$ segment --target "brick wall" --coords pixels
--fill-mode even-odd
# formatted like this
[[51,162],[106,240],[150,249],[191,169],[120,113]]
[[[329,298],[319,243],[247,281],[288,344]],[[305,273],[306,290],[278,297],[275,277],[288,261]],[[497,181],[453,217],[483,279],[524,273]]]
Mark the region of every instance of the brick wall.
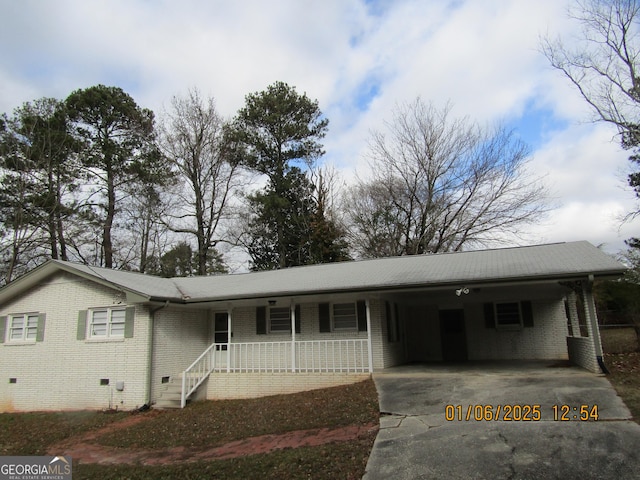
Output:
[[153,352],[152,399],[156,401],[163,387],[162,382],[162,377],[176,377],[188,367],[192,362],[198,358],[211,343],[209,312],[205,310],[197,310],[184,308],[168,307],[155,311],[153,323],[153,337],[154,341]]
[[563,302],[559,300],[536,300],[532,302],[534,326],[514,331],[503,331],[485,327],[483,304],[471,304],[465,306],[465,319],[467,332],[468,355],[470,360],[535,359],[568,359],[566,340],[567,334],[567,321]]
[[340,374],[286,373],[215,373],[209,376],[207,386],[207,399],[229,399],[254,398],[272,395],[293,393],[354,383],[370,378],[370,374]]
[[590,337],[567,337],[567,344],[569,357],[573,363],[595,373],[600,373],[601,371],[597,362],[594,344]]
[[[0,411],[83,409],[109,408],[132,409],[145,403],[148,350],[147,334],[148,326],[148,311],[143,307],[136,307],[133,338],[100,341],[92,340],[77,340],[78,312],[89,308],[127,305],[124,293],[114,290],[66,273],[58,273],[7,304],[1,306],[0,315],[34,312],[47,313],[43,342],[16,345],[7,342],[0,344]],[[124,381],[124,391],[117,391],[115,387],[118,381]],[[109,379],[109,385],[100,385],[101,379]],[[9,383],[10,378],[15,379],[15,383]]]

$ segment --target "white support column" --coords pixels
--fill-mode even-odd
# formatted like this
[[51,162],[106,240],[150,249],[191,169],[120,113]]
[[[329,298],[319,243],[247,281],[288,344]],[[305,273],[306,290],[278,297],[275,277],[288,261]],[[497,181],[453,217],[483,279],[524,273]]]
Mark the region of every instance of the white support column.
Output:
[[572,333],[572,337],[579,337],[581,336],[579,320],[577,309],[577,296],[575,292],[571,291],[567,296],[569,319],[571,325]]
[[369,373],[373,373],[373,360],[372,343],[371,320],[370,303],[369,299],[365,299],[366,310],[367,332],[368,358],[369,368]]
[[228,337],[227,340],[227,373],[230,373],[231,369],[231,346],[232,320],[232,307],[229,306],[227,310],[228,319],[227,332]]
[[603,352],[601,342],[594,299],[592,290],[593,282],[591,276],[588,281],[582,282],[583,296],[585,313],[587,320],[587,327],[589,332],[589,336],[592,338],[595,354],[600,363],[602,360]]
[[295,305],[292,301],[290,308],[291,328],[291,366],[292,372],[296,372],[296,348],[295,339],[296,341],[295,334],[296,336],[295,328],[296,318],[295,309]]

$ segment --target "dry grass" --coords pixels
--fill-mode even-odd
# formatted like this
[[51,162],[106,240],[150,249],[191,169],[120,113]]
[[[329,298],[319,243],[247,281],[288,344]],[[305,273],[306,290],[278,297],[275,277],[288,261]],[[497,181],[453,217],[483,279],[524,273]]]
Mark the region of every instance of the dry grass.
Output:
[[100,428],[125,417],[126,413],[106,414],[101,412],[85,411],[77,412],[39,412],[14,414],[16,413],[0,413],[0,456],[15,455],[44,455],[48,446],[84,432]]
[[634,328],[625,328],[623,329],[605,329],[601,331],[602,335],[603,348],[605,352],[605,362],[611,373],[608,378],[631,412],[636,423],[640,423],[640,354]]
[[154,411],[149,420],[127,428],[117,430],[100,438],[100,443],[104,445],[133,448],[155,448],[181,446],[192,447],[221,445],[228,442],[254,436],[283,433],[297,430],[365,424],[377,421],[379,414],[376,389],[372,379],[355,384],[288,395],[281,395],[245,400],[229,400],[196,402],[181,410]]
[[639,347],[635,331],[632,327],[627,327],[623,328],[602,328],[600,330],[603,349],[607,354],[628,353],[637,351]]
[[[210,447],[234,440],[264,434],[277,434],[295,430],[365,424],[378,421],[379,412],[377,394],[374,382],[370,379],[357,384],[293,394],[238,401],[210,401],[194,403],[184,410],[146,412],[148,419],[134,426],[112,429],[98,440],[102,443],[123,448],[151,448],[189,446]],[[375,432],[370,432],[367,436],[351,441],[312,447],[295,448],[231,459],[160,466],[78,464],[74,462],[74,479],[223,479],[250,479],[254,478],[277,479],[358,479],[362,477],[375,437]],[[71,437],[98,429],[115,420],[123,419],[127,414],[108,415],[95,412],[0,414],[0,455],[43,455],[49,446]]]

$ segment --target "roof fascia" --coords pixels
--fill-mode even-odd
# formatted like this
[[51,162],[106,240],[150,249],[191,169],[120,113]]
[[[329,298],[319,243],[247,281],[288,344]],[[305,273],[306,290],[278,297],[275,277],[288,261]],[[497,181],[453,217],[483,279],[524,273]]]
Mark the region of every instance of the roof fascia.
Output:
[[91,281],[110,288],[124,292],[127,297],[127,301],[131,303],[142,303],[150,300],[149,296],[108,280],[102,277],[98,274],[90,274],[79,269],[74,268],[72,264],[63,263],[55,260],[50,260],[39,266],[17,279],[7,285],[0,290],[0,305],[14,297],[37,285],[42,281],[59,271],[65,272]]
[[622,275],[622,271],[618,274],[609,271],[596,273],[581,273],[569,275],[559,275],[519,277],[500,279],[492,279],[488,281],[478,280],[471,281],[455,280],[433,284],[419,284],[396,286],[383,286],[368,288],[359,287],[308,292],[278,292],[271,295],[260,294],[256,295],[231,296],[223,298],[194,298],[177,301],[171,299],[153,298],[152,301],[163,302],[167,300],[175,304],[196,306],[200,305],[210,307],[227,305],[231,303],[237,303],[248,304],[288,298],[294,298],[301,299],[322,296],[347,294],[367,296],[376,296],[404,292],[409,293],[423,291],[436,291],[463,286],[488,288],[495,287],[503,287],[508,285],[521,286],[541,284],[553,284],[564,282],[587,280],[592,277],[600,279],[618,278]]

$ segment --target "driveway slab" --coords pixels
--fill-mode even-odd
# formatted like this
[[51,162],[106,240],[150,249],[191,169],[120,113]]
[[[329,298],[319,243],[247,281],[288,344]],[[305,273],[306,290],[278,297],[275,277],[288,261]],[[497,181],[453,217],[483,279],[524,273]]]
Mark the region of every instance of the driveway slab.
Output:
[[512,362],[505,363],[473,363],[456,366],[438,365],[400,367],[374,374],[381,410],[380,429],[371,454],[364,479],[450,479],[454,478],[501,479],[543,479],[640,478],[640,426],[630,421],[631,414],[604,376],[595,375],[579,368],[541,362]]

